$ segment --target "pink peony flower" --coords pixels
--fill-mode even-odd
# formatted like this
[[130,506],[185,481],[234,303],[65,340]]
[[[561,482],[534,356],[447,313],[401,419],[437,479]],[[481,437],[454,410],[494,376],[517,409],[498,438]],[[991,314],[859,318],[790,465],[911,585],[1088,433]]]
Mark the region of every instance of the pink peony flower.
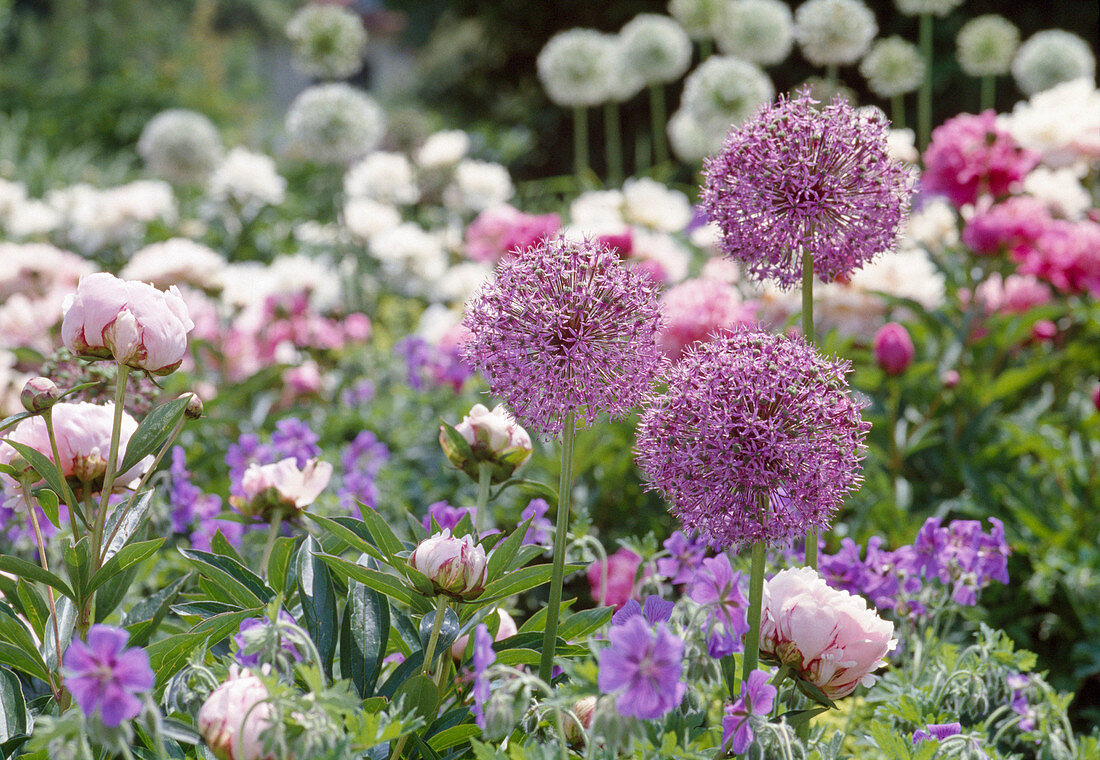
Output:
[[976,212],[967,222],[961,237],[962,241],[977,254],[988,255],[1029,250],[1054,220],[1043,203],[1029,196],[1016,196],[996,205],[980,204]]
[[534,215],[524,213],[509,205],[501,205],[481,212],[468,227],[465,234],[466,253],[472,261],[494,263],[518,250],[524,250],[545,238],[552,237],[560,227],[560,216],[556,214]]
[[888,375],[894,376],[903,373],[908,367],[912,361],[915,351],[913,343],[909,334],[905,327],[895,322],[890,322],[879,329],[874,338],[873,349],[876,362]]
[[420,542],[407,559],[408,565],[429,578],[436,593],[464,599],[472,599],[481,594],[487,581],[487,557],[483,548],[475,543],[471,536],[453,537],[449,529]]
[[274,509],[292,515],[309,506],[327,486],[333,470],[332,465],[327,462],[311,459],[300,469],[295,457],[289,457],[275,463],[262,465],[251,463],[240,481],[244,497],[232,496],[229,501],[243,514],[266,519]]
[[[102,488],[109,454],[114,412],[113,404],[99,405],[83,402],[76,403],[62,402],[52,407],[53,423],[62,473],[74,488],[74,495],[79,499],[89,493],[98,493]],[[38,416],[22,420],[6,438],[32,447],[53,461],[52,451],[45,423],[42,417]],[[116,475],[114,488],[119,491],[131,485],[151,466],[152,456],[148,456],[125,472]],[[122,412],[119,449],[116,465],[124,459],[128,441],[139,425],[128,413]],[[4,439],[0,439],[0,463],[9,463],[16,454],[14,447],[3,445]]]
[[670,289],[661,296],[660,303],[665,319],[665,324],[658,337],[659,344],[666,355],[673,359],[678,358],[686,348],[698,342],[705,342],[715,335],[728,334],[731,328],[739,324],[752,324],[755,320],[755,306],[743,302],[737,290],[727,283],[712,279],[691,279]]
[[634,596],[636,575],[641,563],[641,557],[624,546],[607,558],[607,582],[606,593],[602,595],[602,567],[600,562],[594,563],[587,568],[586,573],[592,596],[596,600],[605,604],[619,608]]
[[263,734],[271,726],[274,708],[270,703],[268,690],[262,681],[247,670],[239,670],[234,664],[230,669],[229,677],[209,695],[199,711],[197,720],[199,732],[208,746],[220,760],[274,760],[277,755],[263,751]]
[[1090,221],[1071,222],[1056,220],[1047,226],[1031,248],[1017,250],[1013,255],[1020,264],[1019,271],[1023,274],[1032,274],[1049,283],[1062,292],[1071,294],[1088,293],[1094,297],[1100,297],[1100,224]]
[[885,665],[884,656],[896,646],[891,622],[881,619],[862,598],[830,587],[813,569],[804,567],[780,571],[764,587],[761,632],[761,654],[790,666],[803,678],[818,687],[831,699],[839,699],[852,693],[857,685],[872,686],[875,680],[872,671]]
[[975,301],[982,305],[987,313],[1003,312],[1008,313],[1024,313],[1035,307],[1048,303],[1052,298],[1051,288],[1033,276],[1013,274],[1004,279],[999,273],[993,273],[974,290]]
[[996,125],[996,114],[992,109],[978,115],[961,114],[945,122],[933,131],[932,140],[923,157],[926,169],[921,181],[928,192],[945,194],[957,207],[974,203],[981,197],[989,195],[997,198],[1010,192],[1037,164],[1040,158],[1038,154],[1020,147],[1010,133]]
[[[513,618],[503,608],[497,608],[496,613],[500,621],[497,632],[493,638],[493,642],[499,642],[517,634],[518,628]],[[459,662],[462,658],[469,642],[469,635],[463,634],[456,639],[450,650],[452,658]]]

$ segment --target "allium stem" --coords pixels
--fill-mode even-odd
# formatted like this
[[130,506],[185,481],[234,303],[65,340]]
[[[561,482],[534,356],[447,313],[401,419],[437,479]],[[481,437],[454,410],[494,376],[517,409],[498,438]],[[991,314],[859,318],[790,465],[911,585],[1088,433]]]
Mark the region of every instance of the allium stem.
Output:
[[283,511],[277,509],[272,511],[268,533],[260,564],[260,574],[263,579],[267,581],[268,573],[267,569],[270,557],[275,541],[279,534],[283,517]]
[[[802,258],[802,308],[801,321],[803,334],[808,343],[813,344],[815,335],[814,330],[813,297],[814,269],[813,255],[809,250],[804,250]],[[807,532],[805,544],[805,565],[817,569],[817,528],[810,528]]]
[[584,185],[588,172],[588,143],[587,112],[584,107],[578,106],[573,109],[574,143],[574,173],[579,185]]
[[982,111],[995,108],[995,101],[996,79],[996,75],[986,75],[981,78],[981,86],[980,109]]
[[891,100],[891,110],[892,128],[897,129],[905,129],[905,116],[904,95],[894,95]]
[[539,672],[539,678],[549,684],[551,681],[562,592],[566,548],[571,502],[572,475],[576,429],[575,422],[575,412],[569,411],[564,422],[561,467],[559,485],[552,573],[543,646]]
[[746,635],[743,660],[742,682],[747,682],[749,675],[757,668],[760,642],[762,597],[765,565],[765,542],[755,542],[752,547],[749,598],[748,620],[750,627]]
[[669,160],[666,132],[667,120],[664,86],[660,84],[652,84],[649,89],[650,110],[654,157],[654,165],[661,165]]
[[707,60],[713,53],[713,43],[711,39],[707,37],[704,37],[699,40],[700,58],[700,62]]
[[833,92],[837,89],[839,77],[838,74],[838,68],[837,64],[828,64],[826,67],[826,81]]
[[481,462],[479,466],[478,492],[475,513],[479,538],[492,524],[488,517],[488,506],[490,494],[491,476],[491,463]]
[[924,76],[918,94],[918,148],[922,150],[928,145],[930,139],[932,115],[933,37],[933,16],[929,12],[920,16],[919,29],[920,47],[925,66]]
[[617,186],[622,183],[624,171],[622,141],[619,108],[619,104],[610,100],[604,104],[605,145],[607,162],[608,182],[611,186]]
[[110,494],[113,488],[116,474],[126,387],[130,367],[119,363],[117,367],[116,384],[114,400],[114,416],[108,456],[99,506],[95,521],[95,526],[92,536],[92,544],[93,572],[99,569],[103,534]]

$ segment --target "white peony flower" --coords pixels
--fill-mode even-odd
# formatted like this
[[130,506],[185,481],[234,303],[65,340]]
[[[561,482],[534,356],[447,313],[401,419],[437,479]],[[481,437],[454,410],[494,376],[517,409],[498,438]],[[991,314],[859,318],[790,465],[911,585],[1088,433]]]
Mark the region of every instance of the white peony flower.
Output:
[[677,232],[685,228],[692,218],[692,205],[685,194],[651,178],[643,177],[629,179],[624,183],[622,192],[623,204],[623,217],[627,222],[666,232]]
[[285,198],[286,180],[278,174],[274,160],[267,155],[250,151],[242,147],[234,147],[211,176],[207,186],[209,197],[218,202],[232,201],[242,206],[280,205]]
[[444,130],[430,135],[418,150],[415,157],[416,164],[423,169],[435,169],[453,166],[468,155],[470,148],[470,139],[468,134],[461,130]]
[[402,153],[378,151],[370,154],[352,166],[344,177],[344,193],[351,197],[365,197],[381,203],[393,205],[407,205],[416,203],[419,199],[420,192],[415,180],[412,165]]
[[998,125],[1007,129],[1022,147],[1041,152],[1045,165],[1059,167],[1100,159],[1100,93],[1089,78],[1081,78],[1060,84],[1036,94],[1028,101],[1017,103],[1011,114],[999,116]]
[[1076,171],[1071,168],[1052,169],[1040,166],[1028,174],[1023,183],[1023,191],[1044,202],[1055,215],[1068,219],[1074,220],[1082,218],[1092,206],[1092,198],[1082,183]]
[[221,275],[226,265],[225,259],[218,253],[206,246],[186,238],[173,238],[166,241],[152,244],[136,252],[119,274],[122,279],[148,282],[162,289],[174,285],[191,285],[201,289],[212,290],[221,288]]
[[465,159],[459,163],[455,170],[452,183],[444,192],[444,202],[449,208],[476,213],[505,202],[511,198],[514,193],[514,187],[507,169],[499,164],[471,159]]
[[364,197],[353,197],[344,205],[343,221],[344,225],[353,235],[362,240],[369,241],[374,235],[394,229],[401,224],[402,218],[399,210],[393,206]]
[[443,246],[437,238],[412,222],[402,224],[391,230],[379,233],[371,238],[368,248],[371,255],[381,263],[383,272],[393,284],[409,295],[437,295],[438,284],[447,272],[447,260]]

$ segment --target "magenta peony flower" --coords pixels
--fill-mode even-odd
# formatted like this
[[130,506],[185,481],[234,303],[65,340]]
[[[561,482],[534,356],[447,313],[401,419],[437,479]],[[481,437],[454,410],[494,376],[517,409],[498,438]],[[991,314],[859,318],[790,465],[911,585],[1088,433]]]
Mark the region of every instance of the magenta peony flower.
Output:
[[863,405],[848,394],[845,376],[849,363],[820,356],[802,337],[771,335],[753,330],[742,330],[691,349],[669,372],[667,391],[651,399],[638,425],[637,462],[649,479],[649,488],[662,492],[686,530],[696,531],[719,547],[736,546],[759,541],[779,542],[803,535],[809,527],[825,527],[847,493],[860,485],[860,459],[869,425],[859,415]]
[[243,514],[266,519],[274,509],[281,511],[287,516],[292,516],[311,504],[328,485],[333,469],[331,464],[313,458],[300,467],[296,458],[288,457],[278,462],[264,465],[251,463],[241,479],[242,496],[230,496],[230,503]]
[[723,736],[723,747],[730,744],[730,749],[737,754],[745,752],[752,743],[754,738],[750,717],[755,716],[767,717],[771,711],[777,694],[777,689],[768,682],[768,675],[760,670],[753,670],[743,685],[739,698],[725,709],[725,716],[722,720]]
[[634,594],[635,580],[642,558],[624,546],[608,557],[606,564],[607,568],[607,583],[606,592],[603,592],[602,582],[603,570],[602,564],[598,561],[588,567],[586,573],[593,599],[618,608],[625,604]]
[[925,191],[945,194],[956,207],[974,203],[983,196],[1000,197],[1010,192],[1039,162],[1040,155],[1020,147],[1010,133],[996,125],[996,113],[991,109],[978,115],[961,114],[946,121],[932,132],[932,140],[922,157],[926,168],[921,180]]
[[651,720],[661,717],[677,707],[683,698],[687,686],[682,682],[684,642],[670,631],[665,623],[658,623],[654,629],[641,614],[629,617],[623,625],[613,625],[607,635],[611,645],[599,653],[598,685],[602,693],[620,693],[616,706],[621,715]]
[[174,285],[165,293],[146,283],[122,280],[108,273],[95,273],[81,278],[75,294],[65,300],[62,338],[66,347],[80,356],[114,360],[123,365],[161,375],[174,371],[182,361],[187,349],[187,334],[195,327],[178,290]]
[[1018,271],[1022,274],[1031,274],[1049,283],[1064,293],[1071,294],[1087,293],[1096,298],[1100,298],[1100,224],[1090,221],[1072,222],[1057,220],[1046,227],[1032,247],[1018,249],[1013,255],[1020,264]]
[[274,708],[269,701],[269,693],[263,682],[247,670],[238,670],[237,665],[232,665],[227,679],[210,694],[200,709],[197,718],[197,727],[207,745],[220,760],[275,760],[275,753],[264,753],[263,736],[272,723]]
[[962,241],[976,253],[981,255],[1000,254],[1006,252],[1015,253],[1030,250],[1046,229],[1054,221],[1043,202],[1029,196],[1015,196],[995,205],[979,204],[974,214],[966,223],[961,236]]
[[[114,409],[113,404],[98,405],[85,402],[71,403],[62,401],[52,407],[53,423],[62,473],[74,488],[74,496],[79,499],[85,496],[85,485],[93,495],[101,490],[106,470],[113,424]],[[53,462],[53,456],[45,422],[40,415],[22,420],[6,438],[33,447]],[[152,456],[148,456],[126,472],[118,473],[115,478],[115,488],[120,491],[131,485],[151,466]],[[129,440],[139,425],[128,413],[123,411],[117,465],[122,463]],[[3,445],[4,438],[0,438],[0,463],[9,463],[16,453],[14,447]]]
[[487,581],[487,558],[484,549],[475,543],[471,536],[453,537],[448,529],[420,542],[407,559],[407,565],[428,577],[437,593],[463,599],[472,599],[481,594]]
[[500,263],[495,280],[484,285],[468,304],[464,322],[473,336],[464,348],[466,359],[484,373],[494,394],[504,397],[519,422],[549,437],[562,431],[567,414],[575,412],[583,423],[590,423],[603,413],[620,418],[640,402],[664,364],[655,338],[660,326],[655,285],[643,275],[624,267],[613,252],[591,242],[576,242],[558,238],[547,240]]
[[873,341],[873,349],[876,362],[888,375],[894,376],[899,375],[906,370],[912,361],[915,353],[913,342],[908,332],[904,326],[895,322],[889,322],[877,331]]
[[702,206],[721,231],[720,247],[726,255],[746,263],[748,273],[759,280],[774,279],[784,289],[801,281],[803,251],[812,254],[815,275],[827,282],[855,272],[876,256],[895,247],[902,222],[907,214],[913,178],[909,169],[890,158],[887,144],[888,122],[853,108],[839,97],[821,110],[805,89],[795,98],[781,97],[778,102],[763,106],[754,117],[730,132],[719,155],[706,159]]
[[98,711],[105,727],[117,727],[124,720],[132,719],[140,713],[142,702],[137,696],[153,689],[155,681],[147,653],[140,647],[124,648],[130,635],[124,630],[105,625],[93,625],[88,631],[85,642],[74,639],[66,651],[63,662],[66,687],[85,714],[90,716]]
[[987,313],[1001,312],[1006,313],[1025,313],[1036,307],[1050,302],[1052,298],[1051,288],[1033,276],[1014,274],[1004,278],[995,272],[974,289],[974,300],[981,305]]
[[839,699],[852,693],[857,685],[872,686],[875,680],[872,671],[887,664],[882,658],[896,646],[891,622],[881,619],[874,610],[869,609],[864,598],[831,587],[814,569],[804,567],[780,571],[764,585],[761,631],[761,654],[791,667],[796,674],[818,687],[831,699]]
[[524,213],[509,205],[502,205],[482,211],[467,228],[465,234],[466,253],[470,259],[480,262],[494,263],[519,251],[523,251],[556,234],[562,224],[558,214],[533,215]]
[[736,325],[755,324],[755,306],[743,302],[737,290],[727,283],[711,279],[691,279],[673,287],[663,294],[660,301],[665,320],[665,324],[658,338],[662,350],[672,359],[679,358],[686,348],[698,342],[706,341],[713,335],[726,333]]

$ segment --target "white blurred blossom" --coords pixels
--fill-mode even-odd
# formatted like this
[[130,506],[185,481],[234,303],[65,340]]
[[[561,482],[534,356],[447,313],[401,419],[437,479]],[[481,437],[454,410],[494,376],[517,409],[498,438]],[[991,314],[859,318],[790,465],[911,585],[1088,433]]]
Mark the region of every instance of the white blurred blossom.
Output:
[[286,27],[286,33],[293,46],[295,64],[307,75],[328,79],[339,79],[348,77],[358,72],[362,67],[363,55],[367,40],[367,33],[358,14],[346,8],[331,4],[309,4],[299,10],[289,21]]
[[1096,59],[1088,43],[1080,37],[1060,28],[1037,32],[1021,45],[1013,59],[1011,70],[1017,84],[1021,91],[1030,96],[1053,87],[1059,84],[1081,78],[1092,80],[1096,69]]
[[377,147],[385,132],[385,115],[379,105],[367,94],[344,83],[329,83],[308,88],[297,96],[286,115],[286,130],[293,143],[310,159],[330,163],[345,163],[364,155]]
[[393,205],[407,205],[416,203],[419,199],[420,193],[411,164],[405,155],[396,152],[376,151],[354,164],[344,176],[344,193],[350,197],[364,197],[383,203]]
[[793,17],[789,6],[780,0],[732,0],[725,4],[714,32],[718,49],[724,54],[737,57],[762,66],[776,65],[786,59],[793,47],[794,35]]
[[861,0],[808,0],[799,6],[795,14],[795,36],[806,59],[815,66],[846,65],[856,62],[867,51],[878,30],[874,14]]
[[224,149],[220,135],[212,122],[204,115],[193,111],[181,109],[169,109],[156,115],[145,125],[137,145],[137,151],[153,174],[177,183],[193,183],[205,181],[222,160]]
[[270,205],[275,207],[285,200],[286,180],[278,174],[274,160],[269,156],[240,147],[234,147],[210,177],[207,188],[210,198],[217,202],[231,201],[243,207]]

